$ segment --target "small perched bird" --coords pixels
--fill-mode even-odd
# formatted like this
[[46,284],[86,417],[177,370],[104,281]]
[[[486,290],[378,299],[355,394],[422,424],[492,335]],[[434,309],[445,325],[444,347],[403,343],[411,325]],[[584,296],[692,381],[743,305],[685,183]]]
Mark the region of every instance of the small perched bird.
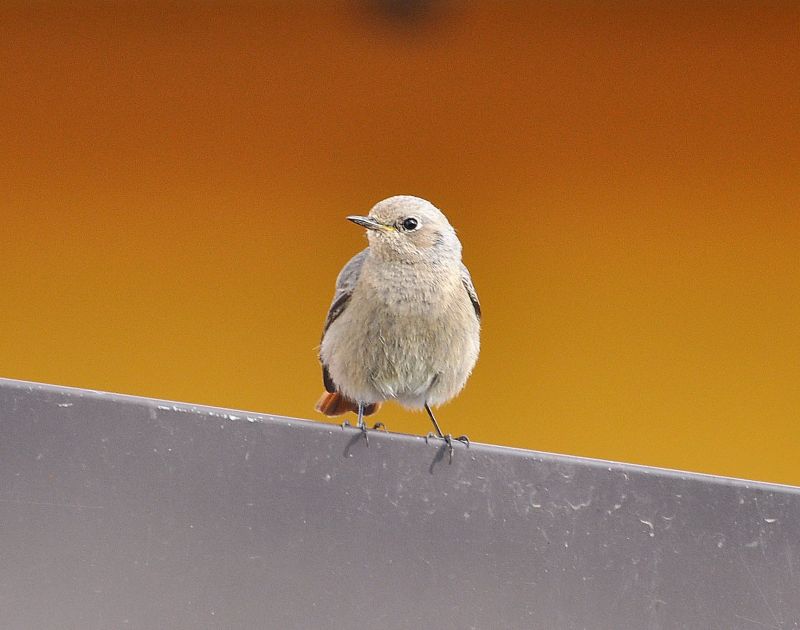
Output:
[[[366,216],[347,216],[348,220],[366,229],[369,245],[346,264],[337,278],[335,294],[325,322],[319,356],[326,391],[317,403],[317,410],[330,417],[352,411],[358,414],[358,428],[368,437],[364,417],[376,412],[382,401],[393,399],[409,409],[426,409],[436,431],[428,435],[446,441],[452,461],[452,437],[442,433],[431,407],[443,404],[457,395],[466,382],[478,358],[481,309],[469,272],[461,260],[461,244],[444,214],[428,201],[414,196],[394,196],[377,203]],[[457,439],[468,445],[470,440],[462,436]]]

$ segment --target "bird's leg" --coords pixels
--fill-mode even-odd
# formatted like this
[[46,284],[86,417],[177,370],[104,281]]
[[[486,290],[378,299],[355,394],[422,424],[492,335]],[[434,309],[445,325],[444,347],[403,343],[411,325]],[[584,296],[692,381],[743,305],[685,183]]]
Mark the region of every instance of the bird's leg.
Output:
[[[367,433],[368,429],[364,420],[366,403],[359,400],[357,410],[357,423],[354,427],[361,430],[367,445],[369,447],[369,441]],[[372,427],[373,430],[383,429],[386,432],[386,428],[383,422],[376,422]],[[341,424],[342,429],[352,426],[346,418]]]
[[439,438],[444,439],[444,435],[441,430],[435,417],[427,401],[424,406],[434,426],[436,432],[435,437],[431,432],[430,436]]
[[362,401],[358,401],[358,415],[356,428],[360,429],[365,440],[366,445],[369,446],[369,441],[367,432],[367,428],[364,422],[364,411],[365,403]]
[[429,432],[425,438],[427,443],[430,438],[442,439],[448,447],[449,461],[450,465],[452,462],[454,449],[453,444],[453,440],[459,441],[465,444],[468,449],[470,443],[469,438],[464,435],[454,438],[449,434],[443,434],[435,417],[427,401],[424,406],[431,420],[437,433]]

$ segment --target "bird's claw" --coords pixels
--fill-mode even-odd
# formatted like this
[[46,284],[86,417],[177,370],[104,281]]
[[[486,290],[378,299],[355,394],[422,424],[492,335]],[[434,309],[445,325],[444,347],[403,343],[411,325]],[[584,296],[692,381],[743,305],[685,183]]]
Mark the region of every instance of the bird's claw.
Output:
[[429,439],[434,439],[443,440],[448,448],[449,464],[452,464],[454,451],[453,440],[458,441],[464,444],[468,449],[470,445],[469,437],[463,435],[456,438],[453,438],[451,434],[439,435],[433,432],[429,432],[425,437],[426,444],[429,443]]
[[[365,424],[356,425],[352,425],[349,421],[345,420],[340,425],[343,431],[346,428],[355,428],[361,431],[365,441],[366,445],[369,446],[368,430]],[[372,429],[378,428],[379,425],[383,427],[383,423],[377,423]]]

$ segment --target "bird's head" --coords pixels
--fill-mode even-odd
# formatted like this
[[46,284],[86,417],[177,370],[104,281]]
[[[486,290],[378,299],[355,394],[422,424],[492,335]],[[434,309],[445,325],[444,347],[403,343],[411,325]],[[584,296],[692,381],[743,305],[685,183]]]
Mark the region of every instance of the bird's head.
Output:
[[366,229],[371,250],[382,258],[411,262],[422,260],[460,260],[461,246],[454,230],[443,213],[431,203],[418,197],[401,195],[391,197],[379,202],[372,208],[367,216],[348,216],[347,219]]

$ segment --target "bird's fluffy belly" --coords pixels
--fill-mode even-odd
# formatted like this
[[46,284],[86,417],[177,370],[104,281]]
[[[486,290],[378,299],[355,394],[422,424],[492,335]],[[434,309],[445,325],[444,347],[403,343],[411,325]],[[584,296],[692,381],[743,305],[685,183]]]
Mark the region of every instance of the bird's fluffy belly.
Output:
[[[477,357],[476,336],[470,326],[477,326],[477,321],[464,304],[444,304],[437,308],[408,309],[400,305],[394,309],[387,309],[385,304],[375,311],[355,299],[344,314],[332,324],[322,344],[321,356],[338,388],[348,397],[366,402],[393,399],[410,408],[420,408],[427,401],[438,405],[452,397],[461,389]],[[475,357],[470,361],[452,361],[451,357]],[[343,357],[356,357],[347,363]],[[356,327],[355,321],[364,323]]]

